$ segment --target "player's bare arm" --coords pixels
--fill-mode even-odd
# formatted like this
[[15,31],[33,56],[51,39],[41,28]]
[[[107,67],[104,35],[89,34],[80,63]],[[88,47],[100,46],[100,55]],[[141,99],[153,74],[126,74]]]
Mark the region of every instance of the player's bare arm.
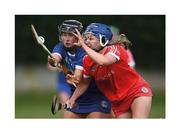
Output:
[[82,78],[83,72],[83,70],[79,69],[75,69],[75,70],[74,74],[67,74],[66,77],[68,83],[73,85],[76,86],[79,84]]
[[65,92],[61,92],[60,94],[59,92],[59,97],[62,105],[66,105],[65,104],[69,99],[69,95]]
[[79,39],[79,41],[77,45],[82,47],[91,58],[98,64],[102,66],[106,66],[114,63],[118,60],[113,56],[108,54],[106,55],[104,55],[95,51],[89,47],[85,44],[83,39],[81,35],[78,31],[79,30],[76,30],[77,34],[73,34]]
[[81,82],[79,84],[76,88],[72,96],[67,102],[66,104],[67,104],[69,108],[73,108],[75,105],[75,101],[87,90],[89,85],[91,81],[91,78],[82,78]]

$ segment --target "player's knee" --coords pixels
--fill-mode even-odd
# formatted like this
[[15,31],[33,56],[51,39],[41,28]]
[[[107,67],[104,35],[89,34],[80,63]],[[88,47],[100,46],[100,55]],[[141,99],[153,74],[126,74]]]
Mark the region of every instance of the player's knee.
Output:
[[152,97],[140,97],[136,98],[133,102],[131,106],[132,114],[132,118],[148,118],[150,113],[151,107]]

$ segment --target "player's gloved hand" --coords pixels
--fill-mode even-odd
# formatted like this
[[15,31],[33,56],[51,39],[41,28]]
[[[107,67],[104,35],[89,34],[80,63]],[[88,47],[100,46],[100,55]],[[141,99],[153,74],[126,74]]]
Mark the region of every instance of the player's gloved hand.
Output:
[[75,75],[71,74],[67,74],[66,77],[67,82],[70,84],[71,84],[75,87],[77,87],[77,83],[78,85],[80,81]]
[[[57,71],[61,72],[63,69],[60,63],[58,63],[58,61],[56,59],[49,56],[48,57],[48,68],[51,70]],[[53,56],[53,55],[52,54],[52,56]]]
[[55,67],[59,64],[58,63],[55,58],[53,58],[49,56],[48,57],[48,62],[51,66]]

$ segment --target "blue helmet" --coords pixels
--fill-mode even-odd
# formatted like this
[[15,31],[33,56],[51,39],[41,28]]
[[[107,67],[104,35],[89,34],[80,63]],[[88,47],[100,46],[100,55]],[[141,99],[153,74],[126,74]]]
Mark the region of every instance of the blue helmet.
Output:
[[98,23],[91,23],[86,29],[84,34],[90,33],[92,34],[99,40],[102,47],[106,46],[112,38],[113,35],[111,30],[110,27],[104,24]]

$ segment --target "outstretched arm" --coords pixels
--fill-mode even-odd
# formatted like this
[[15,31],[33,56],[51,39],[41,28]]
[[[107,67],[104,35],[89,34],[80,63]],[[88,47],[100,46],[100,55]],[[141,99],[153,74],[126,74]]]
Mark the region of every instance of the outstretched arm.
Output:
[[106,66],[114,63],[118,60],[113,56],[108,54],[104,55],[95,51],[87,46],[84,42],[84,41],[81,35],[78,30],[76,30],[77,34],[73,34],[79,39],[79,43],[77,45],[82,47],[86,52],[92,59],[93,60],[98,64],[102,66]]
[[82,78],[81,82],[79,84],[75,90],[71,98],[69,98],[71,99],[67,101],[67,104],[68,108],[73,108],[75,104],[75,101],[87,90],[89,85],[91,81],[91,78]]
[[102,66],[107,66],[116,62],[118,60],[113,56],[108,54],[104,55],[95,51],[87,46],[87,45],[83,43],[82,46],[83,48],[93,61],[94,61],[98,64]]

